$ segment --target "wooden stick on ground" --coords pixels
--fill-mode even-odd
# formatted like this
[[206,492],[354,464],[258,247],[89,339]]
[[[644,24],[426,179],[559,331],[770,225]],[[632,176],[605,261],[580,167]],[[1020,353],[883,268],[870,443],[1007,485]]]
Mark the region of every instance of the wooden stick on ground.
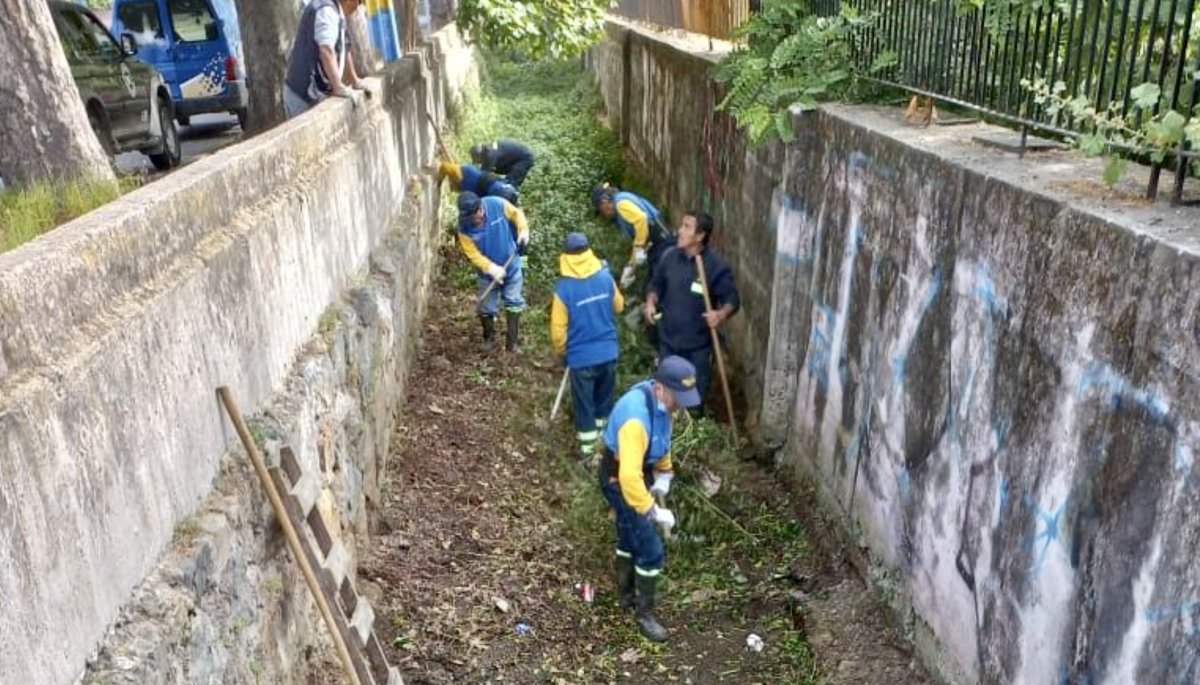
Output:
[[[718,334],[716,328],[709,327],[709,331],[711,335],[713,347],[717,362],[719,375],[724,397],[731,429],[733,433],[735,450],[739,447],[739,442],[736,418],[734,414],[733,405],[727,379],[726,371]],[[712,311],[711,301],[701,254],[696,254],[695,259],[702,288],[706,315]]]
[[336,648],[351,685],[363,685],[355,671],[348,647],[337,628],[331,609],[305,554],[297,532],[293,526],[282,499],[271,478],[228,387],[222,386],[216,391],[240,439],[250,458],[255,471],[267,495],[274,513],[283,529],[293,556],[300,567],[306,583],[319,609]]
[[557,394],[550,416],[550,420],[553,421],[557,414],[562,401],[569,377],[569,368],[564,370],[563,376]]

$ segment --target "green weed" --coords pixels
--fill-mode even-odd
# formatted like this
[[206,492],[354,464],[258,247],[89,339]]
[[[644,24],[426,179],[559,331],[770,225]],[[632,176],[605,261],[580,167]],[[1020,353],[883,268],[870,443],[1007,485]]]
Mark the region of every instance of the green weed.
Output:
[[134,177],[124,177],[117,183],[92,179],[41,184],[19,189],[9,190],[0,197],[0,252],[11,250],[63,224],[113,200],[141,184],[141,179]]

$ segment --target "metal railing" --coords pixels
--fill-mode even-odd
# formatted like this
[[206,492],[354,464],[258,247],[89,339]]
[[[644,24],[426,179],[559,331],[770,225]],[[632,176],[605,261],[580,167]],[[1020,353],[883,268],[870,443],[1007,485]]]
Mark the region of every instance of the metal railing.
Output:
[[[854,45],[855,60],[866,70],[885,51],[894,55],[895,65],[873,75],[873,80],[983,113],[1019,126],[1023,135],[1030,129],[1058,136],[1073,137],[1092,133],[1095,125],[1087,116],[1071,117],[1070,108],[1054,109],[1038,103],[1022,81],[1063,82],[1063,98],[1083,98],[1096,109],[1124,116],[1134,114],[1139,126],[1144,113],[1134,107],[1138,85],[1155,84],[1162,95],[1149,113],[1153,117],[1172,109],[1189,121],[1200,89],[1200,19],[1195,0],[1032,0],[1019,4],[948,0],[811,0],[817,14],[835,15],[844,1],[874,19]],[[1156,196],[1161,169],[1170,165],[1176,170],[1172,202],[1181,201],[1184,182],[1196,153],[1181,143],[1153,163],[1147,196]],[[1137,156],[1145,151],[1127,150]]]
[[734,29],[749,18],[752,5],[757,7],[758,0],[618,0],[612,11],[618,15],[670,27],[678,28],[722,39],[729,39]]

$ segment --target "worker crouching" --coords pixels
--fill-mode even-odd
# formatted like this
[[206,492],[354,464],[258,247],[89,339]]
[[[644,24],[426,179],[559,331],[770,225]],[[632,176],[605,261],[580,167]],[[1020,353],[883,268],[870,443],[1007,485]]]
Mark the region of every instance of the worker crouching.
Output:
[[605,498],[614,511],[617,537],[616,555],[614,563],[622,608],[636,607],[636,619],[640,632],[651,641],[665,641],[669,635],[654,613],[657,580],[665,565],[665,549],[658,527],[667,532],[676,524],[675,516],[665,505],[673,476],[671,454],[672,414],[676,409],[694,407],[700,402],[694,365],[681,357],[668,357],[659,364],[653,379],[636,384],[617,401],[603,435],[599,480]]
[[574,413],[574,420],[581,460],[590,461],[593,457],[595,444],[613,406],[619,348],[616,318],[624,309],[624,298],[605,263],[601,262],[589,247],[587,237],[581,233],[571,233],[566,237],[565,252],[559,258],[561,276],[556,285],[550,315],[551,341],[556,353],[564,362],[570,376]]
[[501,198],[493,197],[481,198],[472,192],[462,192],[459,197],[459,219],[458,240],[461,250],[478,272],[480,297],[476,307],[483,328],[484,353],[495,351],[495,319],[499,312],[499,299],[503,300],[507,326],[506,349],[511,352],[519,352],[519,326],[520,316],[526,306],[523,297],[522,257],[530,239],[528,223],[523,211]]

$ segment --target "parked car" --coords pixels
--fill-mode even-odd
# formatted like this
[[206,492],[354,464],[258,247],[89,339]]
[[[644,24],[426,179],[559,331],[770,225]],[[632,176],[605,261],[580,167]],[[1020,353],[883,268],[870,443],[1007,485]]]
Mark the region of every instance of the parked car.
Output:
[[186,126],[191,115],[214,112],[229,112],[237,115],[244,128],[248,99],[248,93],[237,14],[232,0],[116,0],[113,8],[112,29],[124,40],[127,35],[138,45],[140,57],[154,66],[164,75],[174,101],[178,121]]
[[163,77],[152,67],[134,57],[137,51],[136,45],[127,40],[119,44],[94,14],[80,6],[60,0],[49,0],[52,16],[77,88],[84,103],[92,129],[109,155],[130,151],[137,151],[147,154],[157,169],[166,170],[179,164],[181,157],[180,141],[171,98]]

